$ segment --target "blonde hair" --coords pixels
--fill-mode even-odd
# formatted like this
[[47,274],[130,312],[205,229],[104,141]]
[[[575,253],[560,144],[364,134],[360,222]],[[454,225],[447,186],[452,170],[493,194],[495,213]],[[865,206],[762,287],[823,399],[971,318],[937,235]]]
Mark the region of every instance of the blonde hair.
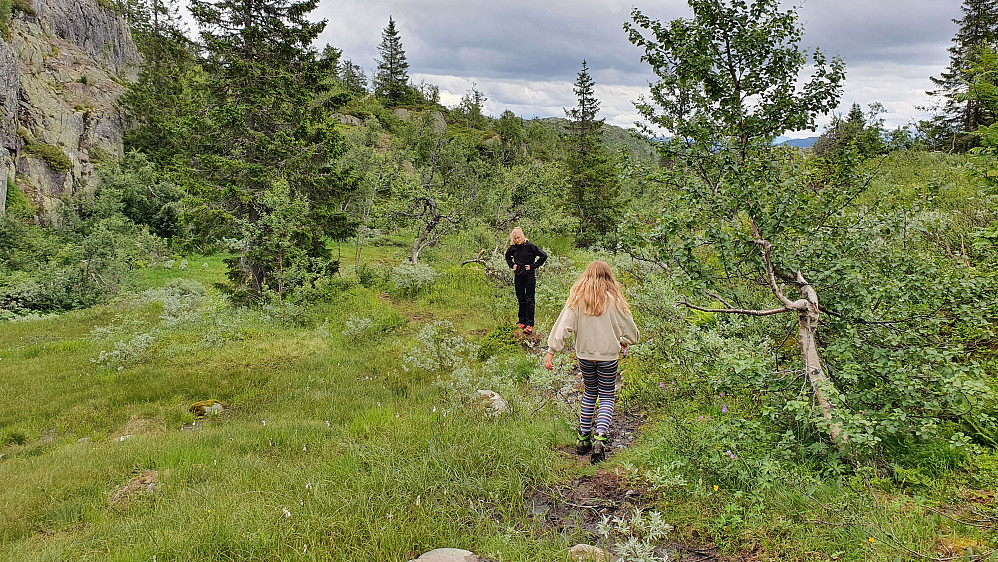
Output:
[[621,293],[621,289],[608,264],[602,261],[593,261],[573,285],[565,306],[572,309],[579,309],[585,314],[591,316],[600,316],[606,311],[609,301],[609,296],[614,297],[618,310],[625,315],[630,313],[628,304]]
[[[521,244],[527,240],[521,228],[517,227],[512,229],[509,238],[510,245]],[[518,238],[521,242],[515,242]]]

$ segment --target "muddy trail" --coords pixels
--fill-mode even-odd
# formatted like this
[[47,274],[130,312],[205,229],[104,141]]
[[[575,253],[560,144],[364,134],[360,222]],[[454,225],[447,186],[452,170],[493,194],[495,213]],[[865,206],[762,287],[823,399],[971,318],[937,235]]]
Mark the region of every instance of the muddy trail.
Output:
[[[606,459],[594,475],[579,477],[567,482],[526,490],[527,505],[534,520],[560,533],[571,534],[581,529],[590,544],[598,544],[598,526],[605,517],[629,519],[638,508],[645,511],[655,508],[656,496],[646,488],[627,478],[614,468],[612,460],[615,454],[632,446],[648,420],[644,413],[638,409],[616,409],[608,432],[609,446]],[[698,562],[751,562],[759,559],[751,551],[732,556],[723,554],[706,538],[687,542],[666,541],[655,549],[656,556],[667,555],[670,561]],[[558,398],[566,400],[576,408],[580,402],[583,389],[582,377],[576,365],[572,372],[573,381],[558,391]],[[535,333],[521,337],[524,350],[535,355],[543,355],[547,336]],[[573,443],[560,448],[561,453],[583,466],[590,463],[590,455],[577,455]]]

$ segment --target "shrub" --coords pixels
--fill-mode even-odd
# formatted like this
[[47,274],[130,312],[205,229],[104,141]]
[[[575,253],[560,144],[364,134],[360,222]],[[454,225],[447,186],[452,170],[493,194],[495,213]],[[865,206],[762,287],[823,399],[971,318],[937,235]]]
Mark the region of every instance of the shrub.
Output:
[[356,274],[360,283],[366,287],[376,287],[385,283],[388,277],[388,273],[386,269],[383,265],[376,263],[361,263],[356,270]]
[[352,315],[346,320],[345,328],[342,333],[355,342],[364,338],[369,331],[374,327],[374,321],[370,318]]
[[393,269],[390,276],[390,281],[393,291],[400,295],[411,297],[432,285],[436,277],[436,273],[430,266],[423,264],[418,264],[402,263]]

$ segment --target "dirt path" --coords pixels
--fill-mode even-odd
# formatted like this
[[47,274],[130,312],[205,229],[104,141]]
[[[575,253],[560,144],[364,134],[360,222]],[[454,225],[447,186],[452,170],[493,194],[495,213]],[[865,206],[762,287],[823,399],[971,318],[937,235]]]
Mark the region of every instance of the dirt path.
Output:
[[[598,537],[597,526],[604,517],[629,518],[636,508],[647,510],[655,507],[656,497],[647,488],[627,479],[613,466],[612,459],[616,453],[632,446],[647,420],[645,414],[637,408],[619,409],[615,411],[609,430],[610,446],[607,457],[595,475],[582,477],[556,485],[527,490],[527,504],[533,518],[544,525],[568,534],[581,529],[591,544],[596,544]],[[668,555],[670,561],[701,562],[750,562],[758,559],[750,552],[734,556],[722,555],[707,539],[696,544],[670,541],[655,549],[657,555]],[[577,367],[573,371],[574,383],[565,386],[557,395],[576,407],[580,404],[583,387],[581,375]],[[523,350],[536,355],[543,355],[547,336],[536,333],[522,337]],[[561,452],[581,465],[590,464],[590,455],[576,455],[574,443],[560,448]]]

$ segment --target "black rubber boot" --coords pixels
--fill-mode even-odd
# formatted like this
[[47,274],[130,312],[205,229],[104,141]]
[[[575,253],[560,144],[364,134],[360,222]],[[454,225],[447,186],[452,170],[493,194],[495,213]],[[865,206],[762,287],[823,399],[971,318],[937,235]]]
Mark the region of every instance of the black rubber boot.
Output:
[[597,434],[593,437],[592,446],[591,459],[590,457],[591,464],[596,464],[605,460],[608,447],[608,437],[604,434]]

